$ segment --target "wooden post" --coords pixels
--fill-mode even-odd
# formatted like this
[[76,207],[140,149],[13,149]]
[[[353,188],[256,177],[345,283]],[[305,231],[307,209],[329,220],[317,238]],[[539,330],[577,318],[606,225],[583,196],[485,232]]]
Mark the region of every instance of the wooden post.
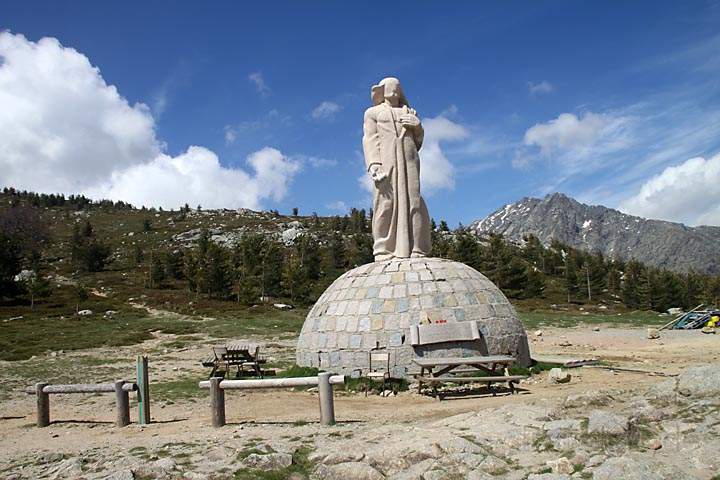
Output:
[[318,373],[318,384],[320,408],[320,421],[322,425],[334,425],[335,423],[333,388],[330,382],[331,373],[328,372]]
[[35,388],[37,407],[37,427],[47,427],[50,423],[50,413],[49,394],[42,391],[47,384],[48,383],[36,383]]
[[127,391],[125,391],[123,387],[126,382],[123,380],[119,380],[114,383],[117,413],[116,422],[116,426],[121,427],[127,426],[130,422],[129,399],[129,395]]
[[137,360],[136,364],[137,368],[138,402],[139,425],[146,425],[151,422],[150,413],[150,398],[149,385],[148,362],[148,355],[143,355],[141,356],[137,356]]
[[224,390],[220,388],[220,384],[223,379],[222,377],[212,377],[210,380],[210,398],[212,422],[212,427],[219,427],[224,426],[226,422],[225,413],[225,405]]

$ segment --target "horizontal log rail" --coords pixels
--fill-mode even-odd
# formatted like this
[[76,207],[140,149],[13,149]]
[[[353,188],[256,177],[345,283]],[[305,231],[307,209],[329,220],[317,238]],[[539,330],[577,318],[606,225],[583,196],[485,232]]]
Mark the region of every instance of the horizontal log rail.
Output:
[[[319,386],[319,377],[293,377],[289,378],[263,379],[239,380],[221,380],[219,388],[224,389],[249,389],[272,388],[286,388],[310,386]],[[346,378],[342,375],[333,375],[328,378],[331,385],[338,384],[344,384]],[[199,388],[206,389],[211,388],[211,381],[199,381]]]
[[[47,385],[43,387],[43,393],[48,394],[64,394],[87,393],[110,393],[115,391],[115,387],[114,383],[105,383],[101,384],[57,384]],[[134,383],[123,383],[123,390],[127,392],[138,391],[138,386]],[[29,394],[36,394],[36,390],[35,387],[29,387],[24,391]]]
[[273,379],[251,380],[226,380],[221,377],[214,377],[207,381],[202,381],[198,383],[199,388],[210,390],[210,402],[212,423],[213,427],[220,427],[226,424],[225,407],[225,390],[234,389],[288,388],[306,386],[318,386],[320,409],[320,424],[325,425],[333,425],[335,421],[333,390],[332,384],[345,384],[345,377],[341,375],[334,375],[324,372],[315,377],[304,377]]
[[129,400],[129,392],[138,390],[137,384],[123,380],[119,380],[113,383],[93,384],[58,384],[52,385],[45,383],[37,383],[34,388],[25,390],[26,393],[35,394],[37,398],[37,427],[47,427],[50,423],[50,394],[59,394],[96,393],[115,393],[117,410],[116,425],[120,427],[126,426],[130,423]]

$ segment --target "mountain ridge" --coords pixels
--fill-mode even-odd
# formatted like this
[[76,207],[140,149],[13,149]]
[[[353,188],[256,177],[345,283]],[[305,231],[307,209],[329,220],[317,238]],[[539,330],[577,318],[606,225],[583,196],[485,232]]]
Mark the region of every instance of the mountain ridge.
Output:
[[601,252],[607,256],[624,260],[635,259],[651,265],[681,272],[692,271],[715,274],[720,272],[720,227],[708,226],[689,227],[683,224],[661,220],[647,219],[631,215],[600,205],[586,205],[564,194],[556,192],[543,198],[525,197],[518,201],[504,206],[482,219],[471,223],[470,228],[479,235],[491,233],[501,234],[514,241],[521,241],[524,236],[531,234],[537,236],[546,246],[554,239],[577,248]]

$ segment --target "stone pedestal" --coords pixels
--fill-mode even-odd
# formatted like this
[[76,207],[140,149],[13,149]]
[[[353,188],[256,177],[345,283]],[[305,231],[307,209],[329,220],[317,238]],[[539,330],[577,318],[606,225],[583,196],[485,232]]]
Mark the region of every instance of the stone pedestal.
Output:
[[[341,374],[354,375],[367,371],[370,350],[380,349],[390,352],[393,377],[406,377],[409,371],[417,370],[411,360],[418,356],[462,356],[496,354],[510,354],[516,356],[520,365],[529,366],[530,358],[527,337],[514,309],[499,289],[486,277],[465,264],[438,258],[419,258],[415,259],[396,259],[363,265],[347,272],[337,279],[321,296],[308,314],[298,341],[297,352],[297,365],[317,367]],[[448,342],[413,347],[410,343],[410,326],[426,323],[461,322],[477,321],[481,336],[481,340]]]

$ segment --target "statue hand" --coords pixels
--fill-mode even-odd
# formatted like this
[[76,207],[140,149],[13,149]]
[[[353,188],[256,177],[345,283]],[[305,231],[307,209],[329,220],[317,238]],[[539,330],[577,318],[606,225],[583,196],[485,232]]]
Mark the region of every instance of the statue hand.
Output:
[[416,127],[420,125],[420,121],[418,117],[413,113],[407,113],[409,114],[404,114],[399,117],[399,121],[404,127],[408,128],[412,128]]
[[380,165],[376,164],[371,165],[369,172],[373,181],[377,184],[385,180],[388,176],[387,172],[382,169]]

